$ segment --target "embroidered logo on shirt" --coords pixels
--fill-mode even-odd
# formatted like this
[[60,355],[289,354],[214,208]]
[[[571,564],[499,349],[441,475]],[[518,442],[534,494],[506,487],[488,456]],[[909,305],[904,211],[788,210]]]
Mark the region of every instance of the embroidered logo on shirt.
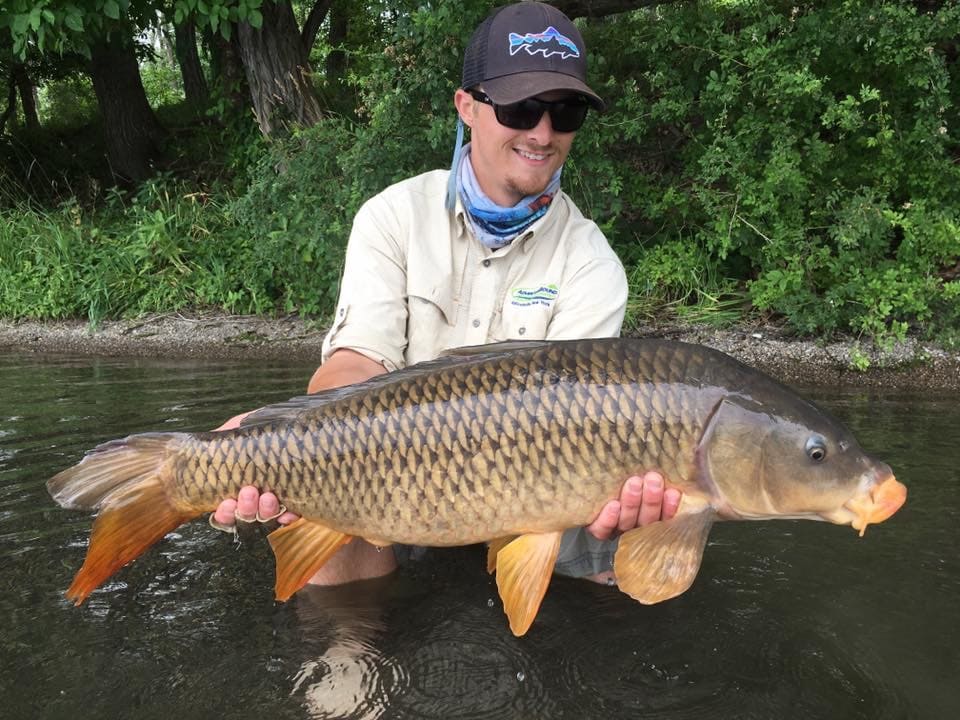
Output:
[[560,55],[562,60],[571,57],[580,58],[580,51],[576,44],[568,38],[560,33],[554,27],[550,26],[545,30],[539,33],[528,33],[521,35],[517,33],[509,33],[509,50],[511,57],[522,49],[532,56],[540,52],[546,58],[556,55]]
[[556,299],[559,293],[559,287],[553,284],[536,287],[516,287],[511,290],[510,297],[510,304],[516,307],[525,307],[537,305],[549,307]]

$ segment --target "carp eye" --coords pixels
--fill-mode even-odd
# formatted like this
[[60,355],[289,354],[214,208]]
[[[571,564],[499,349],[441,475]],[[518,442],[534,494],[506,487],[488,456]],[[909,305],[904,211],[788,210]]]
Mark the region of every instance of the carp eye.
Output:
[[823,437],[816,435],[812,435],[806,442],[805,450],[809,458],[816,463],[822,462],[826,458],[827,452],[826,442]]

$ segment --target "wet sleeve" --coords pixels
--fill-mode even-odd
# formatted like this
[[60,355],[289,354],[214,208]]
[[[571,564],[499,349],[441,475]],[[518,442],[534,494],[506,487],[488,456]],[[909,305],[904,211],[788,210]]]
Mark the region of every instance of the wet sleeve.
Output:
[[323,344],[322,357],[323,362],[336,350],[345,348],[353,350],[381,363],[390,371],[404,366],[407,318],[406,281],[407,266],[405,242],[400,224],[384,198],[377,196],[368,201],[360,210],[355,218],[348,243],[339,297],[333,322]]
[[604,257],[591,260],[575,271],[571,278],[563,283],[555,311],[548,325],[546,339],[555,340],[600,337],[613,337],[619,335],[624,317],[628,294],[628,282],[622,265],[617,258]]

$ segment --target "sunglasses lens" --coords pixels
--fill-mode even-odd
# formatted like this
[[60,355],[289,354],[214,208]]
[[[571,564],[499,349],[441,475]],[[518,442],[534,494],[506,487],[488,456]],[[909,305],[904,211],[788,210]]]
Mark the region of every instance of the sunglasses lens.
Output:
[[553,129],[558,132],[572,132],[578,130],[584,123],[589,106],[583,102],[544,102],[534,99],[526,99],[517,103],[494,106],[497,119],[502,125],[515,129],[526,130],[534,128],[540,121],[545,111],[549,112]]
[[587,105],[583,103],[577,103],[571,104],[563,103],[554,105],[550,108],[550,116],[553,129],[557,132],[572,132],[580,129],[585,121],[588,109]]
[[510,128],[526,130],[534,128],[539,122],[545,109],[542,104],[534,100],[528,99],[516,103],[504,105],[494,105],[497,120],[503,125]]

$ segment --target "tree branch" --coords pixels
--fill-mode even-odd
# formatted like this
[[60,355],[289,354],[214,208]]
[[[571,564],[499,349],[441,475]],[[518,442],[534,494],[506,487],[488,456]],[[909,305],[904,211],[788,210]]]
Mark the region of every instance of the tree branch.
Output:
[[305,50],[308,55],[316,40],[320,28],[325,19],[332,4],[333,0],[316,0],[316,1],[305,22],[301,34],[301,41]]
[[563,12],[572,19],[579,17],[598,18],[625,12],[643,7],[664,4],[671,4],[680,0],[552,0],[551,4]]

